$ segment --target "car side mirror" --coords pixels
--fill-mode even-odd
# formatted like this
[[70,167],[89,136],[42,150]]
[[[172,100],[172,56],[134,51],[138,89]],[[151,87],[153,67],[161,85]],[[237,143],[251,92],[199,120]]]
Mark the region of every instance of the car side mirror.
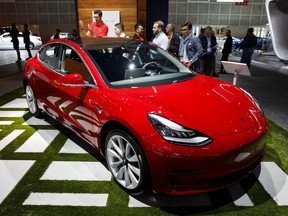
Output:
[[61,84],[66,86],[77,85],[84,85],[85,83],[83,77],[78,73],[71,73],[73,74],[68,74],[64,76],[61,80]]

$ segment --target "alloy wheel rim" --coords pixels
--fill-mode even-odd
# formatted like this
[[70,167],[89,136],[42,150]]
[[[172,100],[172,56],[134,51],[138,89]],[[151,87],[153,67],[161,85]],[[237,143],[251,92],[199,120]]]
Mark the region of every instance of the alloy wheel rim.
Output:
[[33,91],[31,87],[29,86],[27,86],[26,91],[26,99],[28,106],[29,110],[33,115],[36,111],[36,99],[35,99]]
[[111,171],[117,182],[127,189],[135,189],[139,185],[141,177],[141,171],[139,158],[130,142],[128,142],[124,137],[117,135],[113,135],[109,140],[107,144],[107,153],[108,165]]

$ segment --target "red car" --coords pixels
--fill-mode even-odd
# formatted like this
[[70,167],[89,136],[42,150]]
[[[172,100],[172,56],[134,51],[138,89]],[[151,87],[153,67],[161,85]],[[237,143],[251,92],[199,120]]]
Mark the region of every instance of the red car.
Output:
[[94,146],[106,159],[107,165],[115,180],[123,189],[132,194],[139,194],[152,190],[157,193],[168,194],[190,194],[210,191],[227,186],[245,177],[258,166],[265,152],[265,143],[268,125],[259,104],[250,94],[238,87],[222,81],[190,71],[177,59],[160,48],[145,42],[126,38],[89,38],[76,41],[65,39],[54,40],[42,46],[36,56],[25,63],[24,86],[30,113],[35,116],[45,113],[57,120]]

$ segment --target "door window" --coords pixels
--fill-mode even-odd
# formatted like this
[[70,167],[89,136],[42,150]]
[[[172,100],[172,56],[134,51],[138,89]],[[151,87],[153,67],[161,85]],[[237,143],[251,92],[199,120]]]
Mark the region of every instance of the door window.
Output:
[[41,51],[40,49],[39,55],[39,59],[51,68],[54,69],[59,69],[60,62],[59,58],[59,54],[58,49],[59,48],[58,44],[52,44],[45,46]]
[[80,57],[72,48],[67,46],[63,46],[62,52],[61,59],[60,71],[65,74],[77,73],[81,75],[85,81],[92,84],[93,83],[94,83],[91,75],[89,72],[89,71],[84,63]]

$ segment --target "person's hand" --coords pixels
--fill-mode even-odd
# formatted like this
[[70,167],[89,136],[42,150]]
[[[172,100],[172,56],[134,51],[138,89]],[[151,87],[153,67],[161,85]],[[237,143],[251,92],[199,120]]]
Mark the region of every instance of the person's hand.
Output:
[[92,31],[92,29],[89,23],[88,25],[88,30]]
[[79,27],[82,28],[83,28],[84,22],[83,20],[79,20]]
[[189,61],[186,65],[187,68],[190,68],[193,63],[192,61]]
[[87,31],[86,34],[87,37],[91,37],[91,31]]

